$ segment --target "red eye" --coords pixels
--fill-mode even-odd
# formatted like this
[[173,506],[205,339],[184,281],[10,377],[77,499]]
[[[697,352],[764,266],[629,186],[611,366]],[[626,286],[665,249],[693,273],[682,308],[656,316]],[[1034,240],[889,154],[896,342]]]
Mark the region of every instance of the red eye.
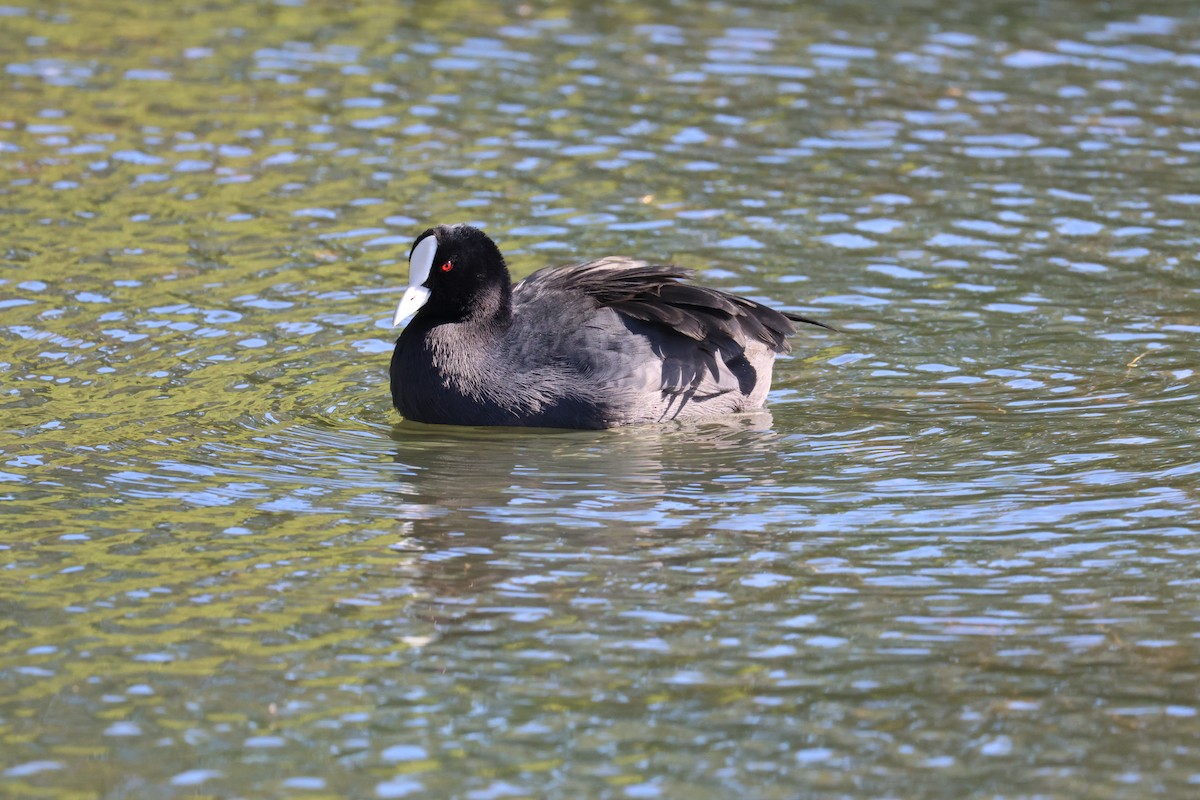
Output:
[[440,266],[440,270],[443,272],[448,272],[452,270],[453,266],[452,261],[447,261]]

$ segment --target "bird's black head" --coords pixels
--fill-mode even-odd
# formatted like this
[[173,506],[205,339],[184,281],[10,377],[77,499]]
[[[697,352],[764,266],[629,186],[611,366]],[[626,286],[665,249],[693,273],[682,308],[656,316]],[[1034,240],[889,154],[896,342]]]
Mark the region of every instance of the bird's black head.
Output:
[[394,325],[415,314],[421,319],[432,323],[443,322],[506,320],[511,312],[511,281],[504,259],[494,242],[480,230],[465,224],[429,228],[417,237],[410,252],[410,285],[397,309]]

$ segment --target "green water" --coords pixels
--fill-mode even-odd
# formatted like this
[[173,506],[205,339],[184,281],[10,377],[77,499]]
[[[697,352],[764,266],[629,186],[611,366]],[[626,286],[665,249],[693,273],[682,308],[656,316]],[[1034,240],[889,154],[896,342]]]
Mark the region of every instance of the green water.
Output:
[[[619,4],[10,2],[0,10],[0,796],[11,797],[1115,798],[1192,797],[1200,783],[1200,412],[1200,10],[1185,2]],[[390,406],[386,373],[409,242],[431,223],[483,224],[517,272],[612,253],[676,260],[710,283],[834,323],[843,332],[803,331],[778,366],[769,412],[699,426],[542,433],[428,427],[401,422]]]

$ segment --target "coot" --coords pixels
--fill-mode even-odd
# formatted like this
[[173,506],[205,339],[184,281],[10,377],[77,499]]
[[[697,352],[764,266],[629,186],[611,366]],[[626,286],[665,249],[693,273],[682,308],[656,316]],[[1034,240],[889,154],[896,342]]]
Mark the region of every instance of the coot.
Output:
[[477,228],[462,224],[429,228],[417,238],[410,253],[410,284],[396,311],[394,325],[413,317],[397,341],[389,371],[394,406],[406,418],[426,423],[596,429],[624,425],[707,417],[760,408],[768,393],[775,353],[788,352],[786,337],[795,332],[794,321],[832,329],[828,325],[714,289],[681,282],[691,274],[676,267],[619,257],[539,270],[513,287],[503,256],[492,240]]

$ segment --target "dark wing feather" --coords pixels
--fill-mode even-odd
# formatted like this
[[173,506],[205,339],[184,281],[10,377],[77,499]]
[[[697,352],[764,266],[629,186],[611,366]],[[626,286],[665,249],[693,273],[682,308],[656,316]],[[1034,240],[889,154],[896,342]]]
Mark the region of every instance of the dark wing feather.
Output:
[[692,310],[681,308],[664,303],[650,303],[637,298],[608,304],[613,309],[633,318],[666,326],[682,334],[698,341],[702,341],[709,335],[709,326],[703,316]]
[[691,272],[674,266],[656,265],[641,261],[619,257],[607,257],[593,261],[574,265],[548,268],[537,271],[517,285],[517,289],[536,290],[540,289],[582,292],[594,298],[601,305],[610,305],[623,300],[629,300],[648,293],[655,293],[664,286],[691,277]]
[[680,283],[673,283],[663,287],[662,295],[665,300],[676,305],[688,305],[709,310],[722,312],[727,316],[735,316],[738,312],[739,308],[735,300],[730,296],[715,290],[693,285]]
[[[585,294],[599,306],[609,307],[631,318],[662,326],[703,344],[712,338],[732,340],[739,343],[756,339],[779,353],[789,350],[786,338],[795,332],[792,322],[802,322],[833,330],[829,325],[794,314],[780,312],[754,301],[715,289],[681,282],[691,277],[691,272],[671,265],[660,265],[619,257],[609,257],[586,263],[539,270],[517,285],[513,292],[565,291]],[[716,347],[705,349],[705,364],[715,375],[718,367]]]
[[826,323],[797,314],[790,312],[782,312],[789,320],[806,324],[817,326],[838,333],[838,329]]

